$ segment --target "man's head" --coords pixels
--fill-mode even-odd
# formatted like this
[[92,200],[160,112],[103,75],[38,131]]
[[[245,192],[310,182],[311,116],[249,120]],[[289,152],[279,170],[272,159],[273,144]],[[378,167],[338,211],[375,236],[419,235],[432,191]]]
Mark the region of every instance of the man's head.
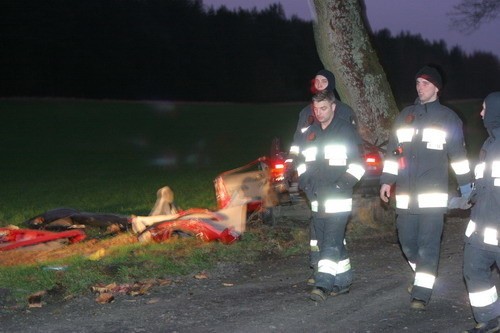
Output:
[[325,90],[327,90],[333,92],[335,89],[335,77],[333,73],[325,69],[321,69],[323,70],[318,71],[314,79],[313,84],[313,93],[319,92]]
[[321,125],[323,129],[329,125],[333,119],[336,105],[335,102],[335,97],[333,91],[324,90],[319,92],[312,97],[312,105],[315,117]]
[[428,66],[423,66],[417,73],[415,77],[416,83],[416,88],[421,104],[436,101],[438,94],[442,87],[442,79],[440,74],[436,68]]
[[488,95],[485,99],[483,105],[483,110],[480,112],[483,118],[483,122],[486,129],[491,130],[500,127],[500,92],[493,92]]

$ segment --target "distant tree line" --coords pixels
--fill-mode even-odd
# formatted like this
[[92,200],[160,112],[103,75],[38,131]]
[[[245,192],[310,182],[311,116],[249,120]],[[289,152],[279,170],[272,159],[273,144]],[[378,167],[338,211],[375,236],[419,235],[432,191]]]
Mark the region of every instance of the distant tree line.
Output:
[[[261,11],[251,10],[230,11],[224,8],[206,10],[201,0],[59,0],[44,1],[34,0],[5,0],[0,3],[0,96],[103,98],[138,100],[150,99],[204,101],[265,102],[299,101],[309,99],[310,80],[322,66],[316,51],[311,23],[294,17],[288,20],[281,5],[275,4]],[[417,69],[426,63],[441,64],[447,76],[446,97],[451,99],[460,98],[481,98],[500,85],[500,62],[494,54],[478,52],[468,56],[458,46],[448,50],[444,41],[430,42],[406,32],[392,37],[389,31],[383,30],[373,34],[373,41],[398,102],[406,102],[415,98],[413,77]]]

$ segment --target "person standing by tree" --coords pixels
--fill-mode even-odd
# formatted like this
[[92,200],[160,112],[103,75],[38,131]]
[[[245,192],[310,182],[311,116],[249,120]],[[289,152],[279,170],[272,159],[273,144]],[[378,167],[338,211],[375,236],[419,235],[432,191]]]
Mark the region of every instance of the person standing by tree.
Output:
[[[318,122],[314,114],[312,104],[309,104],[301,110],[294,135],[286,165],[288,174],[287,178],[292,178],[291,174],[296,170],[293,161],[297,156],[300,144],[305,138],[305,133],[311,125]],[[324,69],[320,69],[316,74],[312,82],[311,91],[313,94],[323,91],[335,92],[335,76],[331,71]],[[307,282],[309,286],[314,286],[314,272],[319,260],[319,251],[318,244],[312,223],[311,222],[310,235],[310,268],[314,270],[312,276],[308,278]],[[350,106],[336,99],[335,116],[351,123],[356,129],[357,125],[357,119],[356,115]]]
[[312,227],[317,240],[318,251],[318,259],[314,277],[314,288],[309,297],[315,301],[324,301],[328,295],[336,295],[348,292],[352,281],[352,272],[350,262],[345,245],[345,230],[352,207],[352,189],[365,173],[358,144],[359,136],[353,125],[340,118],[334,116],[337,108],[335,97],[332,91],[324,90],[313,96],[312,101],[313,110],[317,121],[310,125],[304,132],[304,139],[298,147],[297,170],[299,177],[299,188],[304,191],[311,205],[312,217]]
[[[297,123],[297,127],[293,137],[293,142],[290,151],[291,155],[296,155],[296,147],[300,142],[302,140],[304,131],[316,121],[314,115],[311,104],[309,104],[303,108],[299,114],[299,118]],[[314,94],[325,90],[335,93],[335,75],[330,71],[325,69],[321,69],[316,74],[310,91]],[[357,127],[357,117],[351,107],[337,99],[336,102],[336,116],[350,122],[353,126]]]
[[474,204],[465,234],[464,261],[463,272],[469,294],[469,299],[477,326],[464,332],[474,333],[495,332],[500,331],[500,303],[495,283],[491,280],[492,265],[500,266],[500,250],[498,236],[500,232],[500,222],[498,217],[500,213],[500,104],[500,92],[492,92],[485,98],[481,114],[484,125],[489,134],[480,151],[479,162],[475,169],[475,188],[471,200]]
[[[462,197],[467,198],[471,191],[471,182],[472,178],[464,142],[462,122],[455,112],[440,104],[438,96],[442,87],[442,77],[435,67],[425,66],[415,75],[418,97],[415,104],[404,108],[396,119],[390,134],[381,182],[380,197],[386,203],[392,195],[391,190],[392,185],[396,185],[396,206],[398,237],[404,254],[415,274],[411,294],[410,308],[418,310],[424,310],[430,299],[437,273],[444,216],[448,207],[448,168],[450,163],[456,175]],[[450,208],[469,208],[459,200],[449,200],[455,206]]]

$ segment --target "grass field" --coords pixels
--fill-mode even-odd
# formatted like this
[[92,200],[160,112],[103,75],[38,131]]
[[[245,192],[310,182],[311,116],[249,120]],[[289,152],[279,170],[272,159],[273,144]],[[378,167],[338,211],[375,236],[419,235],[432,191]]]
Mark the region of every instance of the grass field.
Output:
[[0,122],[3,128],[0,132],[0,151],[3,161],[0,165],[0,218],[1,224],[17,224],[32,216],[49,209],[60,207],[69,207],[90,212],[101,212],[139,215],[148,213],[154,203],[156,190],[166,184],[175,191],[177,204],[183,207],[199,207],[212,208],[216,205],[212,181],[219,173],[242,165],[268,153],[274,136],[290,140],[298,113],[303,105],[294,105],[174,104],[166,102],[136,102],[53,100],[0,100]]
[[[268,153],[273,137],[281,137],[283,148],[288,148],[298,113],[305,103],[268,105],[172,103],[166,102],[137,102],[27,99],[29,100],[0,100],[0,152],[2,159],[0,166],[0,225],[17,224],[41,212],[58,207],[70,207],[84,211],[142,215],[148,213],[154,203],[156,190],[166,184],[174,190],[177,204],[184,208],[196,207],[215,208],[215,196],[212,181],[219,173],[242,165]],[[470,158],[476,158],[480,147],[486,136],[479,114],[481,101],[463,101],[450,104],[463,117]]]

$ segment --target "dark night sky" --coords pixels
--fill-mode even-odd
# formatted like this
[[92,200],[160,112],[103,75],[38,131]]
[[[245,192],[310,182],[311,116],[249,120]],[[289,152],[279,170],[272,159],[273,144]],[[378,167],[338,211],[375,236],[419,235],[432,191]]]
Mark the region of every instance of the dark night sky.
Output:
[[[451,11],[454,6],[462,0],[365,0],[368,19],[372,30],[377,31],[387,27],[395,36],[402,31],[408,31],[413,34],[420,34],[423,38],[431,41],[444,39],[449,49],[457,44],[464,52],[484,51],[491,52],[500,57],[500,18],[482,25],[480,29],[469,35],[450,29],[450,20],[447,14]],[[304,19],[309,20],[313,17],[310,0],[203,0],[204,5],[216,8],[223,4],[229,9],[235,9],[240,7],[246,9],[256,8],[261,9],[266,7],[273,3],[281,3],[288,18],[294,15]]]

